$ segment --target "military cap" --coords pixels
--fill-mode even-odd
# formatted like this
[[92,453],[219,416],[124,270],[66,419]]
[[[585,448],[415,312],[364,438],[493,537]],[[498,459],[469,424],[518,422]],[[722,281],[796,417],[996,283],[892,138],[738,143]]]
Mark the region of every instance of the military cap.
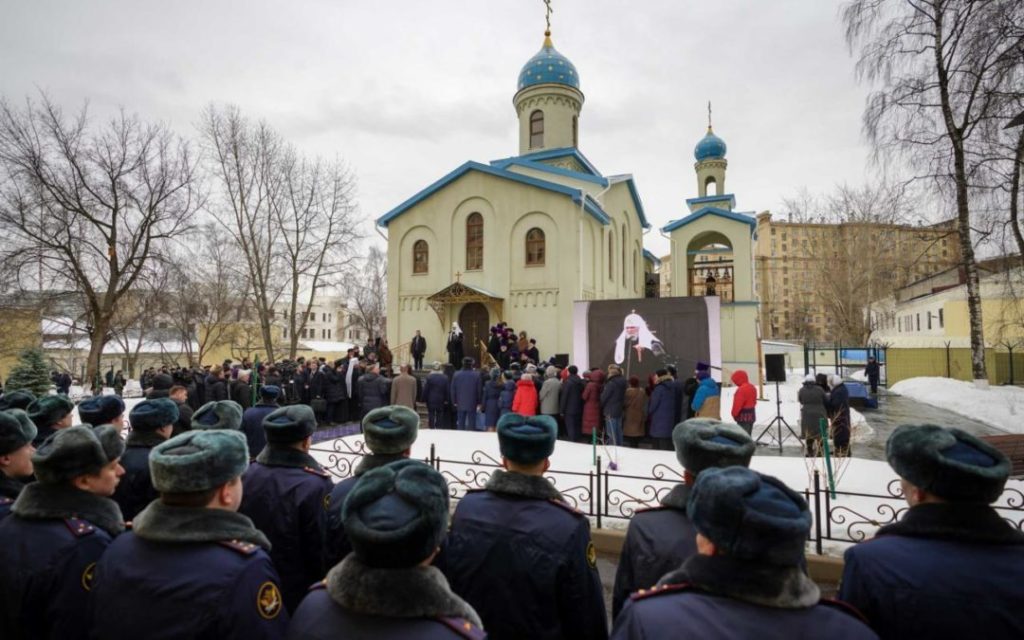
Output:
[[40,428],[49,427],[57,423],[74,410],[74,404],[64,395],[48,395],[35,399],[26,410],[33,422]]
[[208,402],[202,406],[192,415],[191,429],[202,430],[221,429],[240,430],[241,426],[243,410],[239,404],[230,400]]
[[1011,464],[1004,454],[969,433],[956,428],[946,428],[934,425],[903,425],[894,430],[886,443],[886,458],[898,475],[916,486],[945,500],[960,502],[991,503],[998,499],[1002,492],[1011,470]]
[[397,405],[392,405],[371,410],[362,420],[362,428],[366,445],[374,454],[399,454],[410,448],[417,438],[420,419],[416,412],[406,407]]
[[521,464],[533,464],[548,458],[553,452],[557,435],[557,422],[551,417],[546,415],[528,416],[512,413],[503,416],[498,420],[497,431],[501,455],[511,461]]
[[37,428],[24,411],[19,409],[12,409],[5,411],[0,411],[0,455],[5,455],[14,452],[32,441],[37,435]]
[[276,400],[281,394],[281,388],[276,385],[264,385],[260,387],[259,392],[261,398],[269,400]]
[[107,424],[125,412],[125,404],[121,398],[115,395],[99,395],[87,399],[78,404],[78,409],[81,422],[93,425]]
[[755,444],[749,435],[740,427],[708,418],[693,418],[676,425],[672,433],[672,437],[677,459],[683,467],[695,476],[705,469],[713,467],[748,466],[755,449]]
[[174,383],[173,377],[171,375],[164,373],[160,373],[153,377],[151,387],[154,390],[161,390],[165,391],[170,389]]
[[7,392],[0,398],[0,410],[16,409],[27,410],[28,406],[36,400],[36,396],[30,391],[26,389],[20,389]]
[[264,418],[262,425],[268,443],[288,444],[301,441],[315,432],[317,425],[317,420],[314,412],[310,406],[300,404],[278,408]]
[[245,436],[240,431],[218,430],[194,430],[185,432],[158,445],[151,450],[149,462],[153,487],[160,493],[192,493],[210,490],[220,486],[241,475],[248,466],[249,454]]
[[133,407],[129,415],[129,421],[133,430],[146,431],[154,431],[163,427],[171,425],[179,419],[179,410],[177,404],[168,398],[155,398],[144,400]]
[[357,481],[343,503],[342,512],[343,525],[356,556],[364,563],[373,567],[392,568],[411,567],[425,560],[442,542],[448,526],[450,497],[446,482],[436,470],[421,462],[406,459],[367,471]]
[[780,566],[793,566],[800,563],[805,551],[805,543],[811,524],[811,517],[805,500],[777,479],[743,467],[734,466],[726,468],[709,468],[699,475],[688,499],[687,514],[697,531],[713,542],[725,555],[745,560],[754,560]]
[[78,425],[59,430],[47,438],[32,457],[35,474],[39,482],[46,484],[55,484],[68,481],[78,476],[96,473],[103,467],[121,456],[125,448],[125,444],[117,430],[109,425],[92,426],[88,425]]

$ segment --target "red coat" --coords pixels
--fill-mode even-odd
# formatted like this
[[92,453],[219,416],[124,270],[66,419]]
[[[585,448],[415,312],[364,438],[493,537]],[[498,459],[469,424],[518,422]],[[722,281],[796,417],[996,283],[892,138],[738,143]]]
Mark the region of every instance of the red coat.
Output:
[[739,415],[742,409],[755,409],[757,401],[757,390],[749,381],[747,373],[741,369],[732,374],[731,381],[738,387],[734,396],[731,414],[734,420],[738,420]]
[[582,396],[583,401],[582,430],[584,434],[590,435],[594,428],[602,425],[602,415],[600,401],[600,397],[605,375],[603,371],[598,370],[591,373],[591,379],[585,386]]
[[531,375],[523,375],[517,383],[512,406],[512,412],[518,414],[528,416],[533,416],[537,415],[539,401],[536,386]]

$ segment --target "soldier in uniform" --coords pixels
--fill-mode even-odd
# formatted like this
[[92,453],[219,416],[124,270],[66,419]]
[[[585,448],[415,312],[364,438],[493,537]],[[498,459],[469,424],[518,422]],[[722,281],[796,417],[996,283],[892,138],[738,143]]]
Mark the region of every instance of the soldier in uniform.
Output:
[[564,498],[544,476],[557,439],[557,423],[549,416],[525,416],[509,413],[498,420],[497,431],[504,470],[495,470],[484,489],[469,491],[455,510],[447,544],[438,562],[456,592],[478,611],[490,636],[501,639],[607,638],[606,612],[588,518],[565,502]]
[[348,494],[343,507],[344,526],[354,551],[328,572],[326,579],[315,586],[296,611],[289,629],[288,639],[323,640],[339,638],[373,638],[381,640],[439,640],[449,638],[484,638],[479,618],[471,606],[451,591],[442,573],[431,564],[446,533],[449,509],[449,488],[438,472],[419,461],[402,460],[364,472]]
[[122,399],[115,395],[101,395],[92,397],[81,402],[78,406],[79,418],[82,423],[93,425],[110,424],[120,433],[124,428],[124,419],[125,405]]
[[899,521],[880,528],[873,539],[847,549],[839,597],[860,608],[882,638],[1024,638],[1024,535],[989,506],[1000,497],[1012,466],[1007,458],[992,446],[959,429],[925,425],[897,427],[886,444],[887,461],[901,478],[902,491],[910,507]]
[[687,500],[694,484],[702,471],[709,468],[736,466],[748,466],[756,446],[747,433],[736,426],[705,418],[692,418],[676,426],[671,434],[677,458],[683,469],[683,483],[676,485],[661,501],[661,506],[638,511],[630,521],[615,578],[613,593],[613,616],[617,616],[631,593],[639,589],[654,586],[662,576],[678,567],[688,558],[696,554],[696,532],[686,514]]
[[695,528],[698,553],[659,581],[657,586],[633,594],[616,620],[612,640],[688,638],[756,638],[765,640],[822,637],[832,640],[867,640],[877,637],[853,608],[836,602],[821,600],[818,586],[803,573],[804,547],[812,522],[805,500],[776,479],[742,467],[710,468],[701,473],[688,498],[688,515]]
[[149,460],[151,449],[169,438],[179,415],[177,404],[168,398],[157,398],[142,401],[131,410],[129,418],[132,431],[127,435],[126,450],[122,459],[125,474],[114,494],[113,498],[119,505],[125,519],[130,521],[144,508],[159,496],[152,484]]
[[38,431],[32,445],[39,449],[47,438],[59,430],[68,428],[72,426],[74,405],[65,395],[51,395],[39,398],[32,402],[26,410],[29,416],[37,427]]
[[37,428],[24,411],[17,408],[0,412],[0,522],[9,514],[12,505],[33,475],[32,455],[35,451],[32,442],[37,432]]
[[193,413],[191,425],[192,430],[241,430],[243,411],[241,406],[232,400],[220,400],[206,403]]
[[4,639],[25,639],[58,638],[68,640],[89,637],[88,601],[97,561],[115,537],[125,529],[118,505],[110,498],[123,472],[119,462],[125,445],[114,427],[79,425],[60,430],[45,441],[32,458],[37,481],[26,486],[12,506],[12,513],[0,523],[0,621]]
[[154,447],[149,455],[153,482],[161,497],[148,505],[133,521],[132,530],[114,541],[97,566],[93,597],[94,637],[112,640],[203,638],[260,640],[282,638],[289,618],[281,597],[278,575],[269,556],[270,543],[248,518],[236,512],[242,498],[241,474],[247,469],[249,456],[243,433],[223,430],[195,430],[184,433]]
[[343,527],[342,508],[345,498],[362,475],[369,470],[409,457],[412,446],[418,436],[419,415],[407,407],[399,406],[386,406],[371,411],[362,419],[362,429],[366,446],[371,453],[364,455],[355,468],[352,476],[336,484],[330,494],[327,518],[327,537],[325,549],[326,566],[331,567],[338,563],[352,550]]
[[318,423],[313,411],[308,405],[292,405],[275,410],[262,421],[267,443],[243,477],[244,493],[239,512],[251,518],[255,526],[267,536],[273,546],[270,555],[281,576],[284,604],[292,613],[311,585],[324,577],[324,547],[327,500],[333,485],[330,476],[308,452]]

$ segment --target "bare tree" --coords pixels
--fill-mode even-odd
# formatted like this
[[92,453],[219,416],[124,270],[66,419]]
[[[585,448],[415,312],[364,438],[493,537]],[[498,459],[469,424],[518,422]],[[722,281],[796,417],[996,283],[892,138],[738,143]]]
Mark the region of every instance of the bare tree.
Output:
[[1021,42],[1004,38],[991,25],[1000,23],[1008,12],[1020,11],[1019,0],[853,0],[844,6],[842,13],[848,45],[859,50],[858,75],[877,86],[869,97],[864,118],[866,133],[881,155],[907,160],[917,171],[918,178],[936,186],[955,206],[960,235],[962,265],[966,275],[972,357],[972,376],[979,384],[986,379],[985,356],[979,278],[972,235],[972,191],[983,163],[979,148],[983,123],[990,117],[1008,77],[1005,62]]
[[140,275],[135,288],[126,294],[111,318],[110,327],[112,341],[116,343],[124,355],[128,377],[135,377],[140,353],[144,347],[153,345],[157,340],[158,325],[169,309],[168,300],[169,273],[165,265],[152,260],[144,274]]
[[187,143],[161,124],[147,124],[123,111],[101,127],[90,125],[85,107],[72,119],[44,95],[38,104],[28,100],[24,109],[17,109],[4,99],[0,101],[0,228],[6,239],[0,250],[0,268],[16,286],[24,288],[29,282],[82,292],[91,335],[85,379],[94,379],[104,346],[111,336],[111,321],[126,294],[133,289],[150,261],[161,257],[169,241],[188,231],[201,201],[195,178],[195,163]]
[[282,305],[289,336],[288,357],[295,358],[298,337],[304,329],[317,295],[326,287],[333,285],[350,264],[353,242],[358,239],[354,200],[355,179],[340,163],[305,159],[265,122],[252,123],[235,107],[220,109],[210,105],[203,115],[202,132],[218,187],[212,210],[217,221],[228,231],[241,250],[249,283],[249,291],[267,359],[275,359],[275,318],[277,308]]
[[350,275],[349,280],[352,294],[353,312],[349,317],[348,326],[364,329],[370,340],[383,334],[386,315],[387,275],[387,256],[378,246],[371,246],[360,267]]

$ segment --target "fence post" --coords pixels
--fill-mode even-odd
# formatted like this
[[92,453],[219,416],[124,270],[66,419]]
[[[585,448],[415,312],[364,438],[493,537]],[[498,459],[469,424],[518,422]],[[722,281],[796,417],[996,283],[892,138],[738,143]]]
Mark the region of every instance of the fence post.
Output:
[[431,442],[430,449],[430,466],[434,467],[439,472],[439,464],[436,457],[435,448],[435,444]]
[[1014,386],[1014,371],[1013,350],[1013,346],[1007,343],[1007,347],[1009,352],[1009,377],[1010,375],[1009,384]]
[[[597,456],[597,497],[596,495],[597,505],[596,515],[597,521],[597,527],[601,529],[602,523],[602,503],[603,497],[602,487],[601,456]],[[607,481],[607,476],[605,479],[605,485]]]
[[951,375],[950,348],[951,342],[946,340],[945,344],[946,354],[946,377],[950,379]]
[[804,372],[805,377],[809,373],[808,344],[805,340],[803,345],[804,367],[805,371]]
[[835,364],[836,374],[841,376],[840,365],[840,346],[834,346],[834,360]]
[[816,551],[818,555],[822,555],[822,539],[821,535],[822,531],[821,522],[821,509],[820,486],[820,472],[815,469],[814,476],[815,529],[816,545]]

